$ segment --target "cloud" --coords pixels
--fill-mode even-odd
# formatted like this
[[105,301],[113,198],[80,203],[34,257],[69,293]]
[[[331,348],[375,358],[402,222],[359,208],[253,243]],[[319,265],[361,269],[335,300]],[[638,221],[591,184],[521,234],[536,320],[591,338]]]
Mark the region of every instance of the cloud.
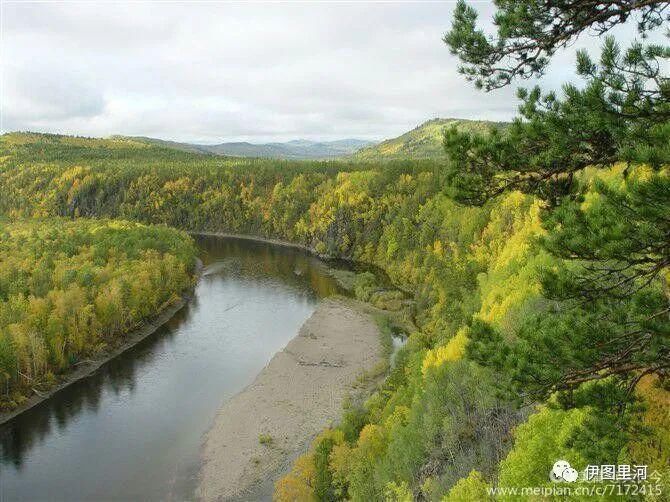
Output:
[[104,113],[105,104],[103,97],[94,84],[77,78],[75,73],[61,75],[58,67],[47,70],[6,64],[5,69],[7,76],[4,82],[3,95],[3,117],[10,126],[14,123],[23,128],[39,127],[53,122],[71,118],[88,119]]
[[[433,116],[504,120],[515,115],[516,103],[512,87],[483,95],[456,72],[457,62],[440,39],[449,26],[454,3],[263,3],[65,2],[61,3],[8,3],[3,6],[2,31],[2,114],[4,130],[38,130],[103,136],[116,133],[145,135],[177,140],[212,142],[228,140],[271,141],[299,138],[332,139],[347,137],[380,138],[398,134]],[[571,76],[574,49],[562,56],[561,65],[544,79],[549,87]],[[484,18],[490,18],[492,6],[478,3]],[[594,47],[599,43],[593,38],[579,43]]]

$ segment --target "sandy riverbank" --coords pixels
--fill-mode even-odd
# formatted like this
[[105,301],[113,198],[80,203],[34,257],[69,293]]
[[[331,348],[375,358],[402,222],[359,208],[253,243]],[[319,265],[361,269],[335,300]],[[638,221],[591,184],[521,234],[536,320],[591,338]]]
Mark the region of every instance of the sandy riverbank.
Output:
[[[373,318],[351,300],[327,299],[321,303],[302,327],[298,335],[281,351],[276,354],[251,385],[223,405],[205,439],[198,495],[205,500],[270,500],[273,489],[274,481],[288,471],[293,460],[306,450],[315,435],[340,417],[344,396],[353,391],[357,376],[372,369],[382,360],[383,355],[378,328]],[[259,435],[267,435],[272,438],[271,444],[260,444]]]

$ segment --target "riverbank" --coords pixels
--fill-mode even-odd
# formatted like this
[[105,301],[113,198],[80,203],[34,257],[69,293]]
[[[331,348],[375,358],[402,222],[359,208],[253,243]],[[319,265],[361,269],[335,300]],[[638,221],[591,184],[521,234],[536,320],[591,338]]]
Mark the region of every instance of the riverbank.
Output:
[[[408,296],[413,296],[412,292],[393,282],[384,268],[374,263],[362,262],[358,262],[350,258],[336,257],[326,254],[320,253],[312,247],[286,240],[264,237],[251,234],[244,234],[220,232],[200,231],[188,231],[188,235],[211,237],[228,238],[244,240],[254,242],[265,243],[283,247],[297,249],[308,253],[326,262],[333,263],[341,262],[351,264],[357,264],[366,267],[365,271],[372,271],[375,275],[383,277],[388,286],[399,291]],[[344,286],[344,289],[351,291],[351,287]],[[330,274],[334,277],[337,278],[336,274]]]
[[196,265],[194,273],[193,286],[181,295],[179,300],[165,307],[152,319],[146,322],[140,327],[120,337],[120,343],[96,358],[79,365],[72,371],[63,376],[61,381],[47,391],[34,394],[19,406],[7,412],[0,412],[0,426],[51,397],[65,388],[79,381],[92,375],[103,365],[131,348],[154,333],[166,323],[180,310],[188,303],[193,296],[195,288],[203,272],[203,264],[200,259],[196,259]]
[[204,442],[198,496],[205,500],[270,500],[276,479],[289,470],[294,459],[306,450],[314,437],[325,427],[339,419],[345,397],[355,392],[360,384],[359,376],[374,369],[384,358],[379,329],[375,321],[357,301],[332,298],[324,300],[284,349],[276,354],[256,378],[253,383],[222,406]]
[[256,242],[260,242],[285,247],[297,249],[310,253],[322,259],[330,259],[330,257],[326,255],[318,253],[314,248],[304,245],[284,240],[262,237],[250,234],[242,234],[219,232],[215,232],[189,231],[188,234],[196,236],[205,236],[246,240]]

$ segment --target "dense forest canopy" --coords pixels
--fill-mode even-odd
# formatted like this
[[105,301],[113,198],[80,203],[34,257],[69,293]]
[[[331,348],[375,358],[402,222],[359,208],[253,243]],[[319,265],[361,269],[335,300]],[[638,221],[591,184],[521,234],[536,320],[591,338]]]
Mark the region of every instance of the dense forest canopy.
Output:
[[[435,499],[450,493],[453,500],[462,500],[460,493],[473,493],[478,500],[491,483],[502,486],[549,483],[546,473],[557,457],[571,458],[576,468],[620,458],[661,469],[667,462],[667,399],[656,375],[647,375],[624,400],[615,381],[603,378],[606,387],[584,387],[561,399],[550,393],[574,372],[591,370],[597,357],[588,317],[575,316],[570,309],[548,296],[546,271],[570,270],[570,261],[551,250],[552,242],[567,238],[546,217],[545,203],[535,195],[512,190],[473,207],[453,200],[447,181],[449,161],[339,162],[292,162],[213,158],[149,147],[109,146],[110,156],[96,140],[18,135],[3,136],[0,188],[8,197],[0,201],[0,211],[12,217],[120,218],[187,229],[243,233],[286,239],[309,246],[320,253],[382,266],[396,284],[413,293],[417,303],[416,326],[384,384],[364,403],[351,403],[338,427],[325,431],[277,488],[278,499],[302,498],[371,500],[416,497]],[[597,223],[611,203],[603,188],[632,199],[668,179],[665,170],[617,165],[576,175],[586,203],[576,205],[588,222]],[[637,321],[647,298],[658,298],[659,282],[640,288],[641,296],[626,315]],[[531,339],[537,322],[556,333],[553,343]],[[577,319],[585,327],[576,338],[570,323]],[[654,352],[644,350],[635,356],[647,362]],[[662,343],[654,350],[668,350]]]
[[[622,49],[613,38],[605,38],[599,59],[581,50],[577,57],[577,73],[584,82],[564,86],[561,94],[534,89],[519,91],[521,115],[508,126],[456,123],[444,132],[444,156],[421,160],[413,158],[431,149],[444,124],[430,122],[394,140],[384,142],[348,161],[296,162],[204,156],[125,138],[104,140],[15,133],[0,138],[0,212],[19,228],[35,228],[31,218],[49,218],[49,225],[88,233],[99,225],[125,228],[140,255],[119,255],[85,240],[73,258],[63,250],[52,263],[39,264],[39,244],[27,246],[10,232],[0,259],[0,290],[9,305],[9,321],[0,325],[0,363],[14,380],[34,363],[33,373],[66,366],[57,350],[28,351],[49,345],[31,342],[30,322],[11,317],[13,303],[47,302],[76,287],[81,303],[62,319],[104,318],[105,308],[97,314],[98,283],[106,284],[104,256],[121,260],[120,274],[141,269],[162,286],[163,295],[143,307],[158,306],[187,283],[191,248],[184,235],[166,228],[112,222],[107,218],[171,226],[182,230],[231,232],[286,239],[309,247],[322,254],[381,266],[397,286],[413,294],[416,304],[412,331],[385,379],[365,402],[349,402],[340,423],[323,431],[276,486],[276,500],[491,500],[491,488],[552,487],[548,474],[557,459],[566,459],[581,473],[589,465],[645,465],[653,477],[638,494],[649,500],[666,500],[670,478],[670,284],[670,84],[667,73],[670,48],[644,39]],[[615,26],[635,19],[641,36],[659,28],[668,20],[668,2],[497,0],[493,38],[477,27],[477,12],[461,0],[445,42],[463,63],[462,73],[488,91],[543,72],[555,52],[588,31],[607,35]],[[71,359],[95,347],[100,335],[76,329],[67,345]],[[95,257],[93,275],[59,272],[79,254]],[[123,304],[126,325],[147,311]],[[167,281],[164,260],[178,265],[179,273]],[[357,289],[366,300],[370,289],[361,283]],[[25,263],[31,273],[11,275]],[[37,272],[47,265],[46,280]]]
[[123,336],[167,306],[177,301],[186,288],[192,284],[195,251],[191,239],[183,233],[163,227],[152,227],[136,223],[101,220],[66,220],[58,218],[21,220],[0,220],[0,409],[14,407],[37,389],[47,389],[58,381],[58,377],[82,360],[98,355],[123,340]]
[[477,120],[471,120],[452,118],[435,118],[422,123],[413,129],[397,137],[388,139],[376,144],[358,150],[353,156],[356,161],[374,160],[425,159],[444,159],[443,137],[445,128],[454,128],[459,131],[483,134],[487,133],[490,128],[504,128],[507,124],[503,122],[493,122]]
[[[577,74],[585,80],[584,86],[565,84],[562,98],[553,93],[543,95],[539,87],[520,91],[520,116],[503,135],[494,130],[488,137],[450,129],[445,136],[445,149],[452,162],[450,177],[456,198],[480,203],[513,188],[535,195],[544,202],[545,249],[563,260],[560,268],[543,272],[543,295],[560,302],[559,314],[550,318],[538,318],[520,332],[520,343],[505,344],[493,330],[481,325],[477,343],[472,344],[474,358],[490,358],[492,349],[511,345],[509,354],[497,355],[498,365],[516,367],[514,380],[527,390],[545,396],[556,390],[578,391],[586,381],[612,378],[625,385],[627,394],[645,374],[655,374],[665,379],[670,369],[670,298],[667,275],[670,259],[670,184],[667,171],[670,164],[670,79],[667,73],[670,45],[636,41],[623,50],[613,37],[606,37],[598,64],[583,50],[577,52]],[[644,37],[669,19],[668,2],[567,2],[549,3],[534,0],[518,4],[500,1],[494,20],[498,39],[491,41],[476,26],[477,12],[461,0],[445,42],[464,64],[462,71],[488,89],[509,84],[514,78],[541,74],[554,52],[588,29],[601,34],[637,15],[639,33]],[[529,359],[521,341],[547,347],[550,364],[535,361],[536,353]],[[585,169],[608,169],[617,162],[626,162],[620,177],[584,174]],[[572,351],[557,357],[552,345],[559,339],[571,336],[575,343]],[[520,360],[531,366],[532,382],[519,371]],[[577,352],[579,346],[594,348],[590,356]],[[624,407],[625,398],[608,396]]]

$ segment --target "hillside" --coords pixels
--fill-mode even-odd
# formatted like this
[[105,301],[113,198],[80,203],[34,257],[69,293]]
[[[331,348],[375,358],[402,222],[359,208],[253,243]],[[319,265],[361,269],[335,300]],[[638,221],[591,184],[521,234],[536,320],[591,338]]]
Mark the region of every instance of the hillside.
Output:
[[221,155],[251,157],[279,158],[290,159],[321,159],[347,156],[366,146],[372,145],[372,142],[358,139],[345,139],[329,142],[316,142],[305,140],[295,140],[283,143],[256,144],[245,142],[219,144],[203,147],[209,152]]
[[357,139],[345,139],[333,141],[319,142],[304,140],[294,140],[286,142],[279,142],[260,144],[245,142],[228,142],[212,145],[194,144],[177,142],[145,137],[130,137],[116,136],[116,138],[124,138],[153,144],[193,153],[210,154],[239,157],[271,158],[298,160],[317,159],[326,159],[347,156],[366,146],[371,146],[373,142]]
[[358,151],[354,156],[357,160],[370,160],[411,158],[415,159],[424,158],[436,158],[444,156],[442,141],[444,127],[455,125],[462,131],[484,131],[489,127],[503,127],[505,123],[499,122],[481,121],[447,118],[448,119],[435,118],[427,121],[413,129],[395,138],[385,140],[378,144],[369,146]]
[[211,154],[207,149],[207,145],[203,145],[184,143],[141,136],[134,136],[114,135],[109,138],[113,140],[124,140],[168,148],[174,149],[190,153]]
[[305,140],[294,140],[286,142],[276,142],[259,144],[247,142],[225,142],[211,145],[170,141],[151,137],[115,135],[108,139],[122,141],[125,146],[146,144],[197,154],[237,157],[295,160],[320,160],[340,158],[350,158],[354,160],[368,160],[435,159],[445,157],[442,142],[443,132],[446,127],[454,125],[461,131],[485,131],[490,127],[505,127],[505,122],[499,122],[446,118],[448,119],[435,118],[427,121],[398,137],[387,139],[379,143],[358,139],[348,139],[320,142]]
[[228,142],[212,145],[182,143],[143,137],[123,137],[127,139],[145,142],[194,153],[209,154],[238,157],[250,157],[301,160],[314,159],[329,159],[341,157],[350,157],[356,160],[369,160],[432,159],[445,157],[442,142],[443,132],[446,127],[454,125],[461,131],[484,132],[490,127],[504,127],[505,122],[498,122],[448,118],[435,118],[427,121],[398,137],[387,139],[379,143],[356,139],[349,139],[327,142],[316,142],[304,140],[258,144],[246,142]]
[[[352,274],[353,296],[386,310],[386,331],[410,334],[374,394],[364,401],[352,400],[337,424],[324,430],[277,486],[275,500],[315,500],[315,478],[334,496],[326,500],[381,500],[392,489],[401,495],[389,500],[415,500],[414,494],[425,494],[425,500],[465,501],[486,499],[490,487],[556,486],[547,475],[556,459],[567,459],[576,471],[620,458],[653,471],[667,469],[669,416],[665,374],[639,371],[603,379],[601,367],[621,354],[632,353],[636,365],[653,368],[669,354],[666,317],[653,324],[655,310],[667,309],[667,276],[639,279],[639,289],[631,296],[587,302],[551,297],[544,281],[570,285],[572,270],[611,268],[610,255],[624,249],[667,249],[670,182],[667,171],[654,172],[649,168],[618,165],[575,175],[577,198],[566,197],[553,214],[538,196],[508,191],[480,207],[461,204],[446,195],[443,181],[451,163],[437,160],[390,162],[330,162],[229,158],[192,154],[132,140],[106,140],[17,133],[0,136],[0,215],[6,218],[63,217],[91,226],[112,219],[174,227],[181,230],[244,234],[292,242],[325,255],[383,269],[393,284],[410,293],[414,302],[406,303],[376,282],[374,274]],[[46,380],[51,365],[74,363],[60,347],[85,355],[95,350],[97,340],[84,330],[96,324],[67,313],[81,311],[101,319],[124,319],[138,310],[153,285],[164,286],[171,263],[161,263],[173,240],[147,242],[155,276],[124,266],[135,246],[116,240],[126,252],[109,251],[104,239],[74,256],[75,247],[57,244],[35,224],[0,254],[0,321],[0,375],[15,389],[30,389],[38,369]],[[578,262],[561,254],[564,241],[594,258]],[[577,372],[593,379],[575,389],[556,388]],[[119,269],[138,279],[104,288],[106,280]],[[258,430],[251,431],[254,447],[266,452],[282,443],[262,440]],[[645,251],[636,255],[644,265],[655,256]],[[646,346],[630,340],[644,329]],[[72,323],[62,325],[51,311],[59,312]],[[73,344],[63,345],[63,332]],[[58,226],[52,236],[64,234]],[[462,496],[467,489],[477,496]]]

